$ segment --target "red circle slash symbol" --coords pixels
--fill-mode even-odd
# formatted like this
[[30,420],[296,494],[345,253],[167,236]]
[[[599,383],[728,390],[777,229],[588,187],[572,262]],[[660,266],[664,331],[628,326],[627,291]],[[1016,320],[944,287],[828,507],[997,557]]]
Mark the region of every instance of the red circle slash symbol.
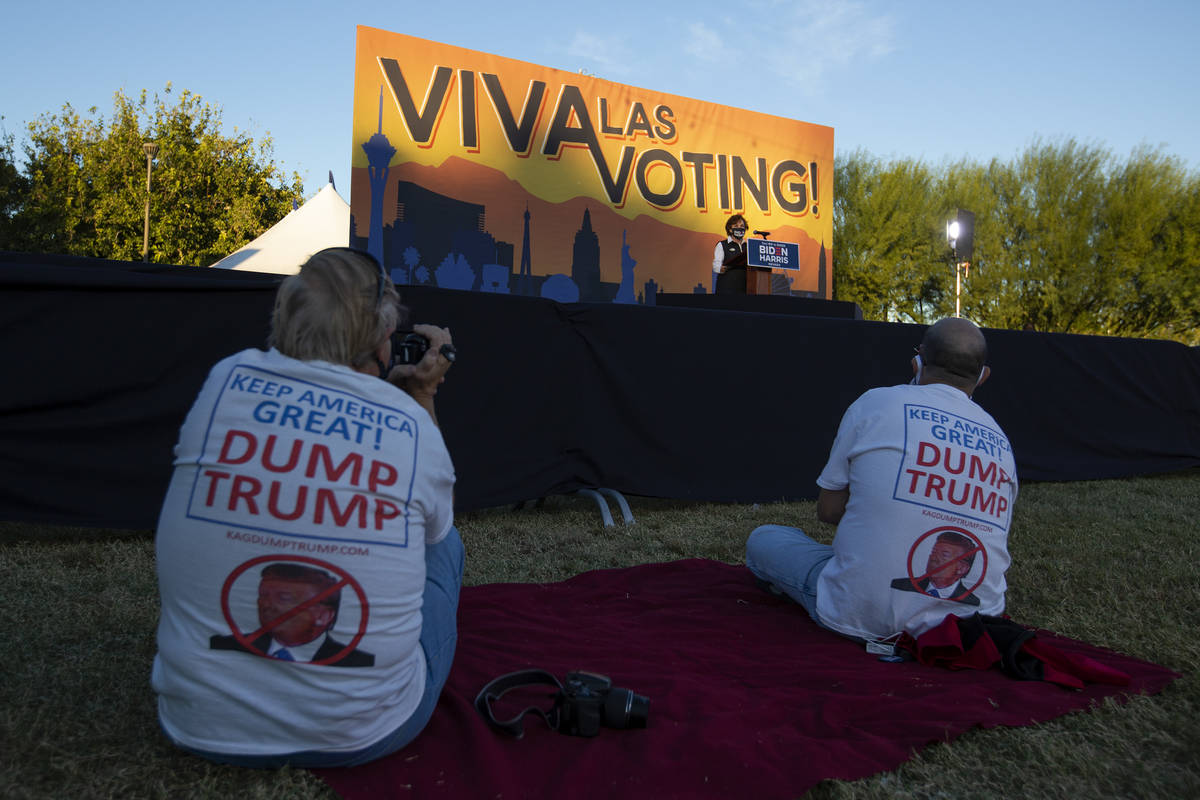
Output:
[[[907,569],[909,578],[915,591],[924,593],[919,582],[930,577],[935,573],[973,557],[978,552],[982,555],[982,567],[977,581],[971,586],[953,597],[944,599],[960,601],[969,596],[983,583],[987,573],[988,561],[987,551],[980,539],[967,531],[954,526],[943,526],[929,530],[923,534],[914,542],[909,551],[907,561]],[[927,538],[951,531],[973,542],[973,547],[934,569],[928,569],[919,575],[914,568],[914,557],[918,548]]]
[[[233,636],[249,652],[264,657],[269,657],[267,653],[253,644],[255,640],[347,586],[351,588],[358,597],[361,611],[357,633],[346,646],[331,656],[307,663],[319,665],[336,663],[354,650],[365,635],[368,619],[368,602],[364,591],[357,581],[345,570],[333,564],[304,556],[279,554],[260,556],[249,560],[235,568],[226,579],[222,587],[220,600],[222,612]],[[290,562],[311,565],[337,575],[341,579],[316,595],[301,602],[272,620],[265,622],[256,630],[246,633],[240,629],[231,612],[229,601],[230,592],[237,579],[250,569],[266,562]]]

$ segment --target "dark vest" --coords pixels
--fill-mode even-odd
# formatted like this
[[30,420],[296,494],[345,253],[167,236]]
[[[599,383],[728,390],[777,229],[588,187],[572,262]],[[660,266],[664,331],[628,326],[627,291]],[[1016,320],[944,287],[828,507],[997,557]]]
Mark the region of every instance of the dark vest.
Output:
[[736,241],[731,241],[727,238],[721,242],[724,252],[723,265],[728,266],[745,266],[745,252],[744,245]]
[[717,278],[715,289],[715,294],[746,294],[746,261],[744,244],[726,239],[721,242],[724,252],[723,264],[726,268]]

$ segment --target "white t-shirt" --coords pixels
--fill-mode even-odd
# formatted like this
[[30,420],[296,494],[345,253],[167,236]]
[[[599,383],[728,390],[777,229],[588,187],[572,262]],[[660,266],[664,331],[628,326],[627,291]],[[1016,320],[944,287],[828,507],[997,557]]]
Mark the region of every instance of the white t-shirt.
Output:
[[[1011,444],[996,422],[962,391],[944,384],[879,388],[866,392],[845,411],[828,461],[816,483],[827,490],[850,489],[849,501],[834,538],[834,555],[821,574],[817,589],[817,612],[823,624],[849,636],[875,640],[904,630],[915,636],[940,623],[948,613],[998,615],[1004,612],[1005,572],[1010,562],[1007,538],[1018,487]],[[925,591],[930,580],[950,588],[950,598],[935,598]]]
[[[326,362],[294,360],[274,351],[245,350],[218,363],[210,373],[182,427],[175,451],[175,468],[157,526],[156,553],[162,608],[152,680],[163,728],[182,745],[215,752],[266,756],[308,750],[351,751],[368,746],[407,721],[423,694],[426,668],[419,642],[426,544],[442,540],[452,525],[453,466],[438,427],[409,395],[380,379]],[[283,646],[276,637],[298,639],[289,629],[316,618],[301,635],[312,637],[271,658]]]

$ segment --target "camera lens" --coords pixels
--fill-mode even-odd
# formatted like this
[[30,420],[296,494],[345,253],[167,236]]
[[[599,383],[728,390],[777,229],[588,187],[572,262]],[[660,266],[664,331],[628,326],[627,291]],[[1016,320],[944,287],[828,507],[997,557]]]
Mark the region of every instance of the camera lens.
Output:
[[604,724],[608,727],[620,729],[629,728],[645,728],[647,724],[649,701],[647,697],[636,694],[629,689],[615,688],[610,691],[605,699],[603,718]]

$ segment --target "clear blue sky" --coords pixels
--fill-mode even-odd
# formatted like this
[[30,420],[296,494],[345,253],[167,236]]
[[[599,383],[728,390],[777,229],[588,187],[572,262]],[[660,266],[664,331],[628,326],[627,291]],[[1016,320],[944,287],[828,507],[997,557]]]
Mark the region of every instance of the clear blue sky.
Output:
[[115,90],[186,88],[223,107],[224,126],[273,136],[277,162],[301,174],[309,197],[323,185],[330,170],[348,200],[355,25],[366,25],[651,89],[832,126],[838,155],[860,148],[883,158],[1009,160],[1038,137],[1053,141],[1068,137],[1126,156],[1138,145],[1158,146],[1200,171],[1200,0],[1010,0],[1004,3],[928,0],[753,0],[737,3],[613,0],[589,3],[457,2],[218,0],[196,3],[67,0],[66,4],[6,3],[0,63],[0,116],[20,148],[26,123],[69,102],[80,112],[96,105],[107,117]]

